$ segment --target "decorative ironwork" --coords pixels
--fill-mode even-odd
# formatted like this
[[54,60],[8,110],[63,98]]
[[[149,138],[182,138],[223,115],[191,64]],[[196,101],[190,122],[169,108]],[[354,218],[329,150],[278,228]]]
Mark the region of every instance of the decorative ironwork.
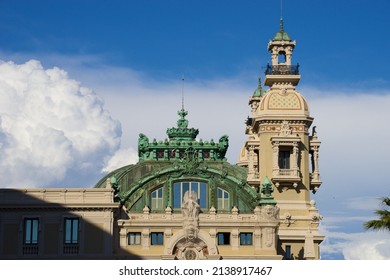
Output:
[[299,75],[299,64],[295,65],[269,65],[268,63],[266,69],[265,74],[268,75]]
[[79,245],[77,244],[65,244],[63,248],[63,253],[66,255],[73,255],[71,254],[75,255],[79,254]]
[[31,244],[33,245],[29,244],[25,244],[24,246],[23,244],[23,255],[38,255],[39,251],[39,245],[37,244]]

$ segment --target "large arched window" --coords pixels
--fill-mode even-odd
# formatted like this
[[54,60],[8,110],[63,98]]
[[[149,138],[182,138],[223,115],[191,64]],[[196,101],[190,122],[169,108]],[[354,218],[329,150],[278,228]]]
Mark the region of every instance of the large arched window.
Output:
[[163,187],[160,187],[151,192],[151,210],[162,210],[164,209],[163,198]]
[[185,193],[188,191],[193,191],[197,193],[198,201],[197,201],[200,206],[200,207],[205,209],[208,208],[208,188],[207,183],[202,182],[190,181],[182,181],[178,182],[173,183],[173,204],[174,208],[178,209],[182,207],[183,198]]
[[221,188],[218,187],[217,190],[218,208],[216,209],[221,210],[230,210],[230,197],[229,193]]

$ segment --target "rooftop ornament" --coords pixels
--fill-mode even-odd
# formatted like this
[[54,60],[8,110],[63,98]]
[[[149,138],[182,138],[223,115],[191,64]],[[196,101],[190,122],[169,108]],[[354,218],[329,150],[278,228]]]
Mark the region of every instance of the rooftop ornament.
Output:
[[216,143],[212,138],[210,141],[196,140],[199,130],[194,128],[188,128],[188,121],[186,118],[188,112],[183,108],[177,112],[180,118],[177,122],[177,127],[168,128],[166,132],[169,138],[164,141],[159,141],[155,140],[150,143],[147,136],[139,133],[138,148],[139,161],[150,160],[177,160],[185,158],[188,154],[189,150],[194,150],[190,152],[196,153],[196,157],[200,160],[221,160],[226,161],[225,156],[229,145],[228,136],[224,135]]

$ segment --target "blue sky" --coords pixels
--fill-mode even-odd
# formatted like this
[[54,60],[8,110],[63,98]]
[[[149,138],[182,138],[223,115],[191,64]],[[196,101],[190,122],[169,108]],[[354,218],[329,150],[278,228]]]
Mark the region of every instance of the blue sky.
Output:
[[[181,76],[185,76],[184,92],[190,125],[200,129],[200,137],[204,139],[217,138],[226,133],[230,136],[229,161],[234,163],[245,139],[243,120],[249,115],[248,98],[256,87],[258,77],[264,77],[264,67],[271,60],[266,48],[268,42],[279,29],[280,1],[167,1],[14,1],[1,0],[0,5],[0,132],[0,175],[7,175],[9,182],[2,187],[69,187],[91,186],[103,175],[102,171],[135,161],[138,135],[141,131],[151,138],[164,139],[166,128],[175,125],[177,109],[181,106]],[[319,192],[313,196],[322,215],[322,230],[328,236],[322,247],[322,258],[370,259],[390,258],[389,233],[366,232],[361,226],[364,221],[374,218],[373,211],[380,206],[377,198],[390,195],[387,177],[390,164],[389,130],[390,82],[389,60],[390,38],[386,33],[390,25],[390,1],[283,0],[284,28],[297,43],[292,62],[299,63],[302,77],[298,90],[307,98],[322,145],[320,153],[320,172],[324,183]]]

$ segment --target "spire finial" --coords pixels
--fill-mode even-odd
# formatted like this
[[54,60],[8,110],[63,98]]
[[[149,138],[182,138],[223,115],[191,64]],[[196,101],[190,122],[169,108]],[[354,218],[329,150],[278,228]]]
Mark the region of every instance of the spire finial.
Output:
[[185,78],[184,80],[184,75],[182,75],[182,111],[184,111],[184,82]]
[[283,23],[283,0],[280,0],[280,31],[283,31],[284,30]]
[[280,21],[280,32],[283,32],[284,30],[283,22],[283,18],[281,18]]

